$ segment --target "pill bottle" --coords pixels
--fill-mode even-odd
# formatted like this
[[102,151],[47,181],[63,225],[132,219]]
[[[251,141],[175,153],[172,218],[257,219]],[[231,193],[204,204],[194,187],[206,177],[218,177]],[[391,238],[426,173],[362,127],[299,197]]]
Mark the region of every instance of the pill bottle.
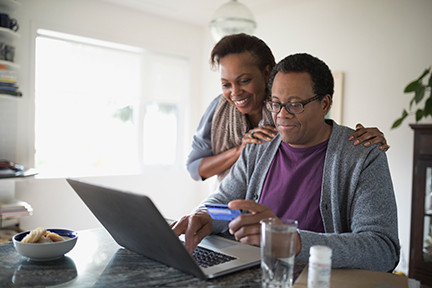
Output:
[[307,288],[329,288],[330,286],[331,263],[332,249],[328,247],[324,246],[312,246],[310,249],[310,254],[308,268],[308,279]]

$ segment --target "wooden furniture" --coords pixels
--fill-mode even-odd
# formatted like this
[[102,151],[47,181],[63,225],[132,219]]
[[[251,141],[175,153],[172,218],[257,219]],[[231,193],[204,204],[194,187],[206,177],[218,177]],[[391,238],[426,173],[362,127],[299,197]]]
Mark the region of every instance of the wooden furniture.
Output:
[[414,152],[412,198],[411,227],[409,273],[409,277],[418,280],[425,285],[432,286],[432,243],[429,245],[426,240],[428,239],[432,240],[432,125],[410,125],[415,132],[414,141]]
[[[398,288],[408,288],[410,280],[405,276],[390,273],[358,269],[331,269],[330,286],[332,288],[350,288],[379,287],[383,288],[387,287]],[[307,282],[308,278],[308,267],[307,265],[295,282],[292,288],[308,288]]]

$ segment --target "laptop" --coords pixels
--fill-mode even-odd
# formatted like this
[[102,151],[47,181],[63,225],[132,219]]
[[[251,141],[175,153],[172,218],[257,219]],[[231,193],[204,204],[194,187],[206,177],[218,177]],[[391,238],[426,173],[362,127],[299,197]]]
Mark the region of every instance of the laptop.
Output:
[[[194,252],[194,257],[189,253],[182,242],[172,230],[167,221],[158,210],[149,197],[139,194],[123,191],[68,178],[67,181],[99,221],[118,244],[132,251],[199,278],[208,279],[217,277],[254,266],[260,263],[260,248],[255,246],[245,244],[216,235],[210,235],[204,238]],[[218,254],[215,258],[220,260],[208,262],[197,255],[202,249],[209,254]]]

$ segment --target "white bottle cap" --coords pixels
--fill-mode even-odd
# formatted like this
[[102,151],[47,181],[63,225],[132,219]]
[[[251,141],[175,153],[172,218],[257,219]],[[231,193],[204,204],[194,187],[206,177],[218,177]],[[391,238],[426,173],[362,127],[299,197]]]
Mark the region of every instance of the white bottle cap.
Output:
[[322,246],[316,245],[310,247],[310,256],[317,259],[318,260],[327,261],[331,258],[332,254],[332,249],[326,246]]

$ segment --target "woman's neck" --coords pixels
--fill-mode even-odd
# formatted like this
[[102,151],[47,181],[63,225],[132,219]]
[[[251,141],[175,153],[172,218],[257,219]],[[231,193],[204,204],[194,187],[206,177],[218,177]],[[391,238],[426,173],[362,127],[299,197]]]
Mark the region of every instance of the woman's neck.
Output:
[[252,126],[253,127],[257,127],[259,123],[262,119],[262,110],[259,111],[247,114],[246,115],[246,116],[248,120]]

